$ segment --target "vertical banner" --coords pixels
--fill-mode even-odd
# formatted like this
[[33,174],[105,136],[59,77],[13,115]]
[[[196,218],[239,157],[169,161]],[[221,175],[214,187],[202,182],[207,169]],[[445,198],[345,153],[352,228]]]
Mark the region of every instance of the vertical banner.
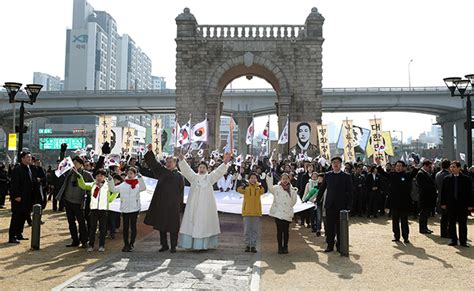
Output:
[[111,154],[122,154],[123,136],[123,129],[120,127],[112,127],[111,130],[111,146],[110,144],[111,150]]
[[130,154],[132,153],[133,149],[134,140],[135,134],[135,128],[127,127],[126,126],[123,130],[123,142],[122,147],[124,152]]
[[319,145],[320,153],[320,157],[326,159],[328,162],[331,159],[329,142],[327,125],[318,125],[316,126],[317,132]]
[[112,139],[112,117],[110,116],[99,116],[99,123],[98,125],[96,135],[97,133],[97,143],[96,148],[97,150],[101,149],[103,143],[107,141],[107,142],[111,143]]
[[352,120],[347,120],[347,119],[343,121],[343,128],[342,126],[343,131],[344,151],[344,161],[347,162],[354,162],[355,160],[355,155],[354,146],[353,139],[354,141],[353,132],[353,124]]
[[161,118],[154,117],[152,121],[151,127],[152,131],[152,142],[153,151],[155,154],[160,156],[162,153],[162,123]]
[[369,158],[372,154],[374,163],[384,165],[386,164],[385,147],[381,129],[382,121],[383,120],[375,118],[369,120],[371,129],[371,134],[367,151],[367,155]]
[[17,148],[17,134],[15,133],[9,133],[8,136],[8,151],[15,151]]

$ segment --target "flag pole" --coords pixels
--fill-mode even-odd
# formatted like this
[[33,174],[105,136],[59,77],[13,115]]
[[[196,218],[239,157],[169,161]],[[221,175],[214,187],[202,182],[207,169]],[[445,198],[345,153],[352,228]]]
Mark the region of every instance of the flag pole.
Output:
[[252,132],[253,130],[251,137],[250,151],[250,155],[253,156],[253,151],[254,135],[255,128],[254,119],[254,114],[252,114],[252,119],[251,123],[253,126],[253,128]]
[[271,155],[270,154],[270,115],[268,115],[268,129],[267,144],[267,156]]
[[231,117],[229,127],[229,133],[230,139],[229,137],[230,142],[230,146],[229,155],[231,158],[233,155],[233,113],[231,113]]
[[287,148],[287,155],[289,155],[290,149],[290,142],[289,144],[290,138],[290,123],[289,114],[287,114],[287,119],[288,129],[288,133],[287,131],[288,135]]

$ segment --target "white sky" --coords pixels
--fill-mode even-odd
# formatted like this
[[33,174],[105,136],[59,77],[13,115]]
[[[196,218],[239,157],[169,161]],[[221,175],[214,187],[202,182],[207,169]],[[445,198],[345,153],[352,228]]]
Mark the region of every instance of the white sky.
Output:
[[[325,41],[323,48],[323,87],[353,87],[408,86],[408,61],[413,58],[411,66],[411,86],[443,86],[442,78],[450,75],[459,76],[474,72],[473,41],[471,34],[474,0],[396,0],[323,0],[319,1],[299,0],[295,1],[279,0],[240,0],[236,1],[188,0],[159,1],[153,0],[90,0],[91,5],[97,10],[106,10],[116,19],[120,34],[128,33],[153,61],[153,74],[166,77],[169,87],[174,88],[176,17],[185,7],[189,7],[200,24],[303,24],[312,7],[316,6],[326,19],[323,30]],[[0,48],[0,84],[6,81],[31,82],[34,70],[64,77],[65,42],[66,29],[72,26],[72,0],[3,0],[0,5],[0,23],[3,38]],[[421,132],[428,130],[434,116],[414,115],[419,121],[415,129],[405,114],[378,114],[387,120],[385,130],[403,130],[405,139],[411,135],[416,136]],[[237,81],[233,87],[261,87],[262,83]],[[346,114],[330,114],[323,116],[326,122],[345,119]],[[358,114],[347,114],[348,118],[358,118]]]

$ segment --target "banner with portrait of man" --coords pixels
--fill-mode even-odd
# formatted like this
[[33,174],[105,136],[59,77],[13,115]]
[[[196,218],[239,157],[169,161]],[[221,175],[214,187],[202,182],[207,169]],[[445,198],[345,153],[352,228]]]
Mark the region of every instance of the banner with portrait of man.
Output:
[[319,154],[317,135],[317,122],[290,122],[289,138],[290,146],[289,153],[293,158],[297,158],[303,156],[313,158],[317,157]]
[[[366,149],[370,136],[370,130],[356,125],[352,125],[352,133],[354,149],[356,155],[358,154],[364,156],[366,155]],[[343,127],[341,125],[341,130],[339,136],[337,144],[337,148],[340,149],[344,149]]]

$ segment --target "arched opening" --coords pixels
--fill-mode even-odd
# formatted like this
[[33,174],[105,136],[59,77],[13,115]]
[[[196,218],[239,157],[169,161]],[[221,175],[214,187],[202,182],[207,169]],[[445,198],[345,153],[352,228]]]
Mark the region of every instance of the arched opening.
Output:
[[[222,108],[220,119],[219,136],[220,144],[221,148],[225,146],[230,131],[229,127],[231,116],[235,125],[233,132],[234,148],[237,150],[238,154],[267,155],[272,147],[274,147],[278,139],[278,118],[276,114],[276,108],[275,104],[278,100],[278,96],[279,84],[275,77],[262,70],[251,70],[238,66],[225,73],[220,81],[219,86],[221,88],[220,100]],[[247,131],[253,120],[254,133],[247,140]]]

